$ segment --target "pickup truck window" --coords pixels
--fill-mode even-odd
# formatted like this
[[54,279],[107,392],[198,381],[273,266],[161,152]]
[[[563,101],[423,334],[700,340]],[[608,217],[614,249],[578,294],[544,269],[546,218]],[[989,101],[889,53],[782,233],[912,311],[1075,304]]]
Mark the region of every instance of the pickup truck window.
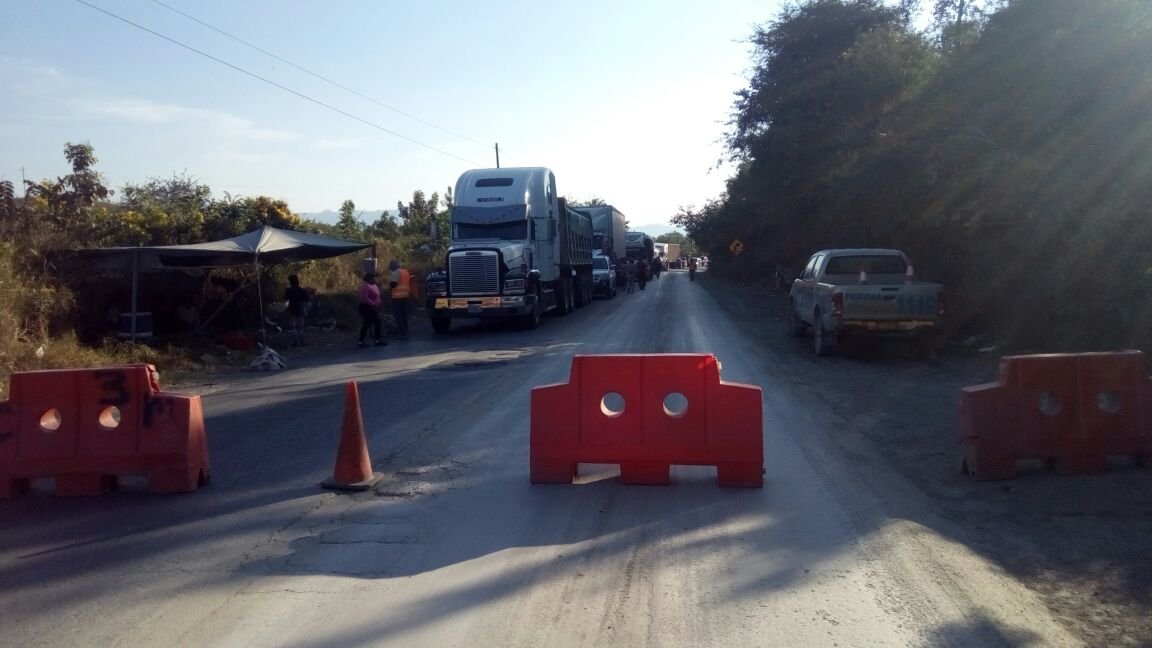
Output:
[[857,274],[862,270],[872,274],[902,274],[906,272],[907,265],[901,256],[893,255],[860,255],[856,256],[834,256],[830,258],[824,273],[826,275],[846,275]]
[[609,269],[610,267],[608,259],[604,257],[593,256],[593,267],[596,269]]
[[814,276],[815,268],[820,255],[814,255],[810,260],[801,275],[801,279],[809,279]]

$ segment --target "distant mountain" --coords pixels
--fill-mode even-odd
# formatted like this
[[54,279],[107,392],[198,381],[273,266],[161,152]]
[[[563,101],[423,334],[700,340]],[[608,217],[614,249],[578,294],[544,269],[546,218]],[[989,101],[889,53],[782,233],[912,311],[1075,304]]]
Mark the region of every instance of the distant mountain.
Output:
[[628,228],[632,231],[641,231],[653,238],[679,230],[673,226],[661,224],[651,224],[632,227]]
[[[340,215],[339,211],[331,210],[320,211],[322,212],[302,213],[299,215],[303,218],[329,224],[335,224],[339,219]],[[367,224],[371,224],[378,220],[383,211],[388,211],[394,215],[396,214],[396,210],[357,210],[356,214],[359,220]]]

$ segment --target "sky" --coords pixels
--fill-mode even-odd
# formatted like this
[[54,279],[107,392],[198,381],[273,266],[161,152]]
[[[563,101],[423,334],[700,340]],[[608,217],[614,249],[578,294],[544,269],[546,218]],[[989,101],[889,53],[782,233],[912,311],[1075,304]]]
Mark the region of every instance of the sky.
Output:
[[[392,208],[417,190],[444,192],[467,169],[496,166],[493,144],[499,141],[501,166],[547,166],[556,173],[558,193],[577,199],[599,197],[618,207],[634,225],[666,224],[681,206],[698,206],[721,193],[729,173],[722,141],[735,93],[747,84],[753,26],[773,20],[780,8],[777,0],[557,0],[553,2],[393,0],[83,0],[282,87],[278,87],[116,19],[75,0],[5,1],[5,35],[0,41],[0,180],[53,178],[70,172],[62,151],[67,141],[91,143],[110,187],[186,173],[211,187],[215,195],[266,195],[285,200],[297,214],[333,210],[350,198],[360,211]],[[266,51],[262,53],[167,8],[165,4]]]

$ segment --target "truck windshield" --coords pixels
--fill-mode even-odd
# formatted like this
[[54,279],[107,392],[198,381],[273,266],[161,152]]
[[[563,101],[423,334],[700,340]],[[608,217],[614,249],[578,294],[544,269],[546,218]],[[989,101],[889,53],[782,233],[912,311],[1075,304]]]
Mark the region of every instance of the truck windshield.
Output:
[[527,240],[527,224],[524,220],[517,222],[498,223],[485,225],[461,223],[454,224],[453,240],[484,239],[517,240]]
[[452,208],[453,240],[483,239],[528,240],[527,205],[520,205],[505,205],[489,207],[456,205]]
[[823,274],[828,275],[850,275],[865,271],[871,274],[905,274],[907,266],[903,258],[897,255],[854,255],[850,256],[837,256],[830,258]]
[[609,269],[610,267],[609,263],[607,258],[603,257],[593,257],[593,265],[594,269]]

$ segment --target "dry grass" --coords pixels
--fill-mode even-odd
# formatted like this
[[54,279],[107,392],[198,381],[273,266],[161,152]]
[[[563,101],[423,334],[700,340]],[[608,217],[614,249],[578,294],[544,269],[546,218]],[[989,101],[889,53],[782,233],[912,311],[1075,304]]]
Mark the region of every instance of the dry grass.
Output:
[[16,271],[13,248],[9,245],[0,245],[0,400],[7,399],[9,378],[12,372],[45,369],[90,367],[139,362],[146,362],[169,368],[177,368],[184,364],[183,355],[176,350],[160,351],[143,345],[124,343],[117,340],[108,340],[98,349],[80,343],[72,332],[66,330],[58,335],[52,335],[53,330],[66,320],[73,303],[70,292],[45,280],[20,276]]
[[[12,372],[44,369],[92,367],[144,362],[154,364],[166,375],[197,370],[198,356],[216,351],[215,344],[205,348],[155,347],[107,338],[98,348],[83,344],[74,336],[70,322],[74,304],[71,293],[47,277],[26,277],[19,274],[12,246],[0,243],[0,400],[7,399],[9,379]],[[359,326],[356,294],[363,276],[363,259],[371,255],[371,249],[364,253],[276,267],[269,270],[270,283],[277,287],[274,293],[264,295],[270,301],[278,301],[289,274],[299,274],[303,286],[316,290],[316,308],[310,319],[335,320],[340,328]],[[410,259],[405,245],[377,240],[377,271],[383,274],[390,259],[398,258],[418,279],[432,269],[433,259]]]

